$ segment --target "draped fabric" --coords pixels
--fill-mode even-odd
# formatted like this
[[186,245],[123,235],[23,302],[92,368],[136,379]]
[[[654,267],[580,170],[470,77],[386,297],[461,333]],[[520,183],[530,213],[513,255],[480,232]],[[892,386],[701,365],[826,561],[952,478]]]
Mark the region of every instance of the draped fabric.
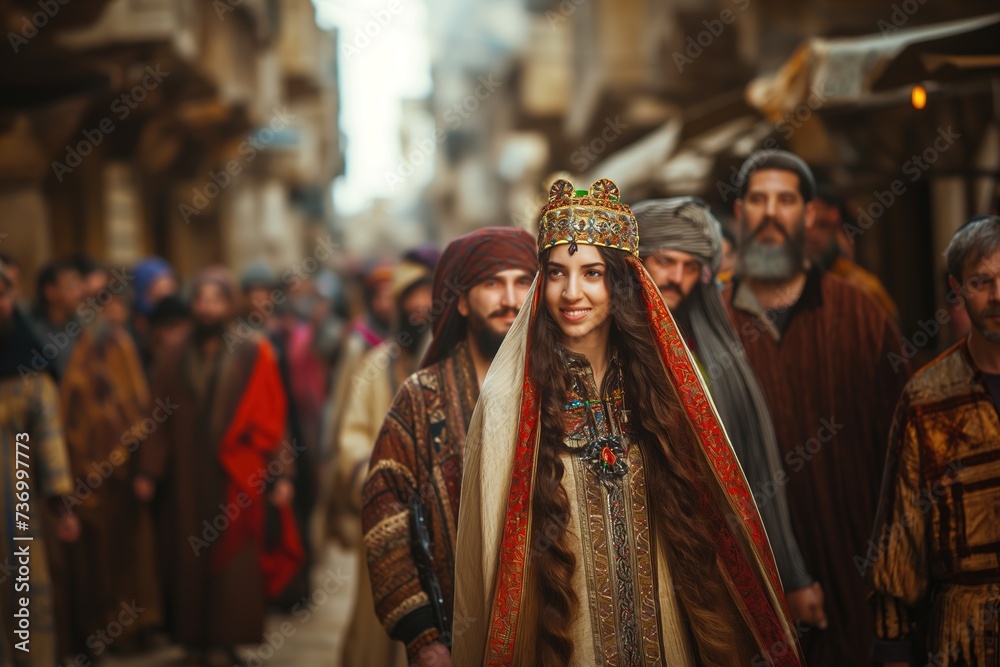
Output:
[[757,502],[785,589],[791,591],[811,585],[813,581],[806,566],[792,527],[785,490],[775,482],[775,476],[783,467],[768,403],[757,378],[729,321],[718,288],[714,285],[698,284],[695,289],[695,304],[690,311],[693,335],[697,342],[699,356],[704,362],[712,386],[712,396]]
[[720,290],[713,278],[722,260],[721,226],[701,200],[688,196],[640,202],[632,207],[641,227],[640,257],[661,249],[672,249],[694,255],[707,270],[684,302],[702,371],[706,373],[713,400],[752,490],[772,548],[784,589],[788,592],[809,586],[814,582],[807,569],[792,527],[784,488],[775,483],[775,476],[782,468],[780,453],[767,401],[756,375],[728,318]]
[[348,494],[337,492],[341,444],[340,440],[345,413],[352,390],[352,380],[357,372],[363,369],[363,360],[370,351],[382,343],[383,334],[377,333],[373,325],[360,320],[352,325],[339,351],[336,364],[331,374],[332,382],[324,414],[321,436],[321,444],[324,460],[331,462],[326,487],[326,497],[323,501],[326,534],[347,548],[358,548],[360,532],[356,516],[347,504]]
[[[520,620],[533,599],[525,574],[530,558],[529,543],[532,527],[531,493],[540,427],[538,397],[530,378],[529,332],[541,302],[537,278],[526,300],[530,307],[523,308],[489,370],[469,429],[459,517],[455,604],[455,618],[453,659],[455,665],[513,665]],[[719,572],[754,641],[755,665],[801,665],[797,639],[786,609],[770,548],[746,481],[710,399],[659,292],[638,259],[628,255],[627,262],[641,281],[646,312],[660,352],[659,362],[676,390],[697,449],[677,455],[703,459],[712,473],[711,486],[699,490],[699,507],[716,538]],[[669,605],[674,595],[668,574],[662,571],[654,595],[661,605]],[[662,549],[656,549],[657,559],[662,560]],[[669,641],[669,634],[663,629],[663,641]]]
[[268,341],[256,335],[236,342],[229,350],[220,346],[214,355],[205,353],[192,337],[167,350],[151,383],[152,395],[162,399],[156,427],[137,451],[138,472],[155,480],[165,591],[170,612],[167,624],[175,641],[192,649],[259,642],[262,635],[266,600],[280,590],[301,563],[304,555],[290,507],[277,508],[269,503],[268,490],[278,478],[294,476],[297,445],[284,444],[286,405],[274,353]]
[[229,528],[222,533],[212,555],[213,569],[224,569],[242,546],[241,542],[249,535],[257,550],[266,596],[270,598],[277,596],[298,570],[304,560],[304,553],[291,505],[275,509],[278,519],[278,535],[271,549],[265,543],[265,511],[267,502],[264,485],[259,484],[272,456],[280,446],[285,430],[286,402],[272,347],[262,342],[258,348],[258,356],[235,411],[219,447],[219,458],[230,479],[226,498],[229,507],[247,504],[241,497],[249,497],[249,505],[231,521]]
[[466,339],[466,318],[459,313],[457,305],[459,294],[503,270],[519,269],[534,275],[537,270],[535,239],[526,231],[513,228],[488,227],[471,232],[452,241],[442,256],[435,272],[433,290],[435,302],[433,308],[433,340],[421,364],[422,369],[440,361],[451,353],[458,344]]
[[[646,474],[657,470],[650,466],[649,451],[635,438],[634,420],[629,420],[625,399],[626,387],[615,340],[611,340],[611,360],[600,388],[587,357],[557,344],[557,353],[570,384],[566,402],[562,459],[565,472],[562,483],[570,506],[567,536],[571,551],[581,555],[571,581],[574,590],[589,592],[581,600],[573,627],[573,663],[581,665],[666,665],[680,667],[695,665],[695,656],[677,596],[661,597],[659,592],[673,593],[673,586],[654,586],[654,578],[667,582],[674,581],[662,549],[653,548],[655,518]],[[585,450],[593,438],[620,437],[620,446],[616,448],[626,468],[621,476],[596,483],[592,463]],[[534,640],[528,627],[517,635],[514,664],[531,664],[534,660]],[[552,517],[533,517],[534,533],[547,534],[553,521]],[[531,582],[533,561],[528,560],[525,578]],[[735,653],[730,664],[744,663]]]
[[676,197],[667,199],[642,201],[632,206],[632,210],[641,228],[639,255],[644,257],[659,249],[675,249],[694,255],[708,269],[707,274],[714,275],[721,264],[722,255],[721,230],[718,222],[701,199],[694,197]]

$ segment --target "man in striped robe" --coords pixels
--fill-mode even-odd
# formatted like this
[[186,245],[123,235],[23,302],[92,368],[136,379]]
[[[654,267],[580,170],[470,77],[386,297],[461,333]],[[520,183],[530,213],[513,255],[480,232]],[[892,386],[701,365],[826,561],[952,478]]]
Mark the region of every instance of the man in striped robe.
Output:
[[[537,270],[534,239],[524,231],[507,228],[485,228],[456,239],[445,250],[435,272],[432,313],[434,338],[418,372],[410,376],[398,391],[376,441],[363,494],[363,526],[376,612],[390,636],[406,645],[411,663],[441,667],[449,664],[455,544],[466,432],[487,370],[521,306]],[[416,495],[425,511],[430,541],[431,566],[440,591],[438,606],[423,585],[411,533],[411,508]]]
[[807,567],[823,588],[829,625],[826,629],[809,628],[801,639],[809,667],[860,667],[873,664],[870,656],[873,622],[864,576],[855,565],[854,557],[865,552],[873,521],[893,407],[910,373],[907,362],[894,363],[891,353],[900,353],[901,339],[895,326],[872,298],[833,275],[822,273],[804,260],[804,237],[815,216],[815,183],[809,167],[797,156],[783,151],[759,151],[750,156],[740,171],[739,198],[734,206],[742,237],[738,275],[723,297],[748,358],[767,398],[784,467],[773,480],[786,488],[792,526]]

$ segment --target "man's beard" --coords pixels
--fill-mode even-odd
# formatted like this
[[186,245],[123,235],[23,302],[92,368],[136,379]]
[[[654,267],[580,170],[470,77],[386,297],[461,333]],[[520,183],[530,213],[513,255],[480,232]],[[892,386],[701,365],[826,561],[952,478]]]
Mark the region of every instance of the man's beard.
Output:
[[[765,219],[752,236],[741,243],[740,258],[741,273],[748,278],[765,282],[783,282],[791,279],[802,270],[805,260],[804,252],[805,238],[805,228],[801,226],[790,236],[774,219]],[[763,244],[756,241],[756,237],[769,225],[774,227],[786,240],[779,246]]]
[[826,247],[818,251],[814,257],[810,257],[811,260],[817,263],[825,269],[831,268],[836,261],[842,254],[841,249],[835,238],[833,238]]
[[489,314],[485,319],[473,312],[469,314],[468,325],[474,343],[479,353],[485,359],[493,361],[505,338],[507,332],[500,333],[490,328],[487,320],[494,318],[501,318],[512,314],[516,316],[520,310],[516,308],[501,308]]
[[989,306],[977,312],[968,307],[968,302],[966,302],[966,309],[972,324],[985,339],[993,343],[1000,343],[1000,331],[992,330],[987,329],[986,317],[1000,316],[1000,306]]
[[697,297],[699,286],[698,285],[685,297],[683,297],[676,307],[670,309],[671,315],[678,324],[687,327],[690,325],[691,304]]

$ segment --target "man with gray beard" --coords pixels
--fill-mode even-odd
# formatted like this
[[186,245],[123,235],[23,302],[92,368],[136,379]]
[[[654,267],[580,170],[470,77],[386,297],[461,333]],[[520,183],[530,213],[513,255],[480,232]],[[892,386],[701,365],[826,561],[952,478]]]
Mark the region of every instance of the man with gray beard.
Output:
[[821,629],[826,627],[822,591],[807,571],[791,526],[784,488],[774,483],[773,475],[782,465],[766,399],[727,316],[720,289],[716,279],[723,255],[721,226],[704,202],[695,197],[675,197],[666,199],[641,201],[631,207],[642,230],[638,251],[645,267],[659,289],[696,364],[701,372],[751,488],[772,548],[792,619]]
[[805,232],[815,221],[815,183],[810,169],[799,157],[784,151],[758,151],[749,157],[740,170],[739,196],[734,209],[742,239],[736,279],[723,298],[770,407],[783,466],[774,473],[774,484],[785,487],[793,529],[809,572],[818,580],[826,594],[827,629],[808,628],[801,637],[807,665],[814,667],[873,665],[870,653],[874,622],[866,597],[865,576],[854,557],[864,555],[875,513],[888,434],[896,401],[910,374],[908,366],[891,367],[889,352],[900,354],[900,334],[872,298],[833,275],[823,273],[805,260]]

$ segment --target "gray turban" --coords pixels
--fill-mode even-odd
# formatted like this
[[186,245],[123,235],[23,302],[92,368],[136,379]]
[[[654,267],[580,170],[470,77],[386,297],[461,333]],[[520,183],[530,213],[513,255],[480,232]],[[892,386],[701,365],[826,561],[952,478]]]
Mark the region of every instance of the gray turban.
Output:
[[774,482],[772,475],[783,467],[767,401],[741,344],[728,318],[719,287],[713,279],[720,265],[722,250],[721,226],[702,200],[694,197],[677,197],[667,199],[642,201],[631,207],[639,226],[640,240],[639,251],[642,258],[657,250],[678,250],[697,257],[703,265],[702,280],[694,288],[686,301],[697,356],[706,372],[712,398],[757,502],[761,517],[770,540],[776,563],[786,591],[796,590],[810,585],[812,581],[792,530],[784,488]]
[[707,282],[715,275],[721,263],[722,253],[721,225],[713,215],[704,201],[696,197],[676,197],[666,199],[641,201],[631,207],[638,223],[640,240],[639,247],[640,256],[644,257],[657,250],[677,250],[696,256],[709,271]]

